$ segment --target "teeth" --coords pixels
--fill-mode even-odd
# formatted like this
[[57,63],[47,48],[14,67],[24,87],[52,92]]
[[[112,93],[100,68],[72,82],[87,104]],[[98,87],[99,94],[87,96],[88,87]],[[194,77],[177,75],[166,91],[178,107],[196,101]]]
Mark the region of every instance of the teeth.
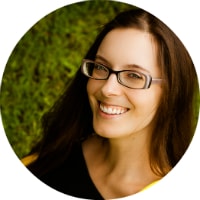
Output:
[[100,107],[101,111],[102,111],[107,114],[112,114],[114,115],[119,114],[117,115],[125,113],[127,110],[127,108],[118,107],[114,106],[108,106],[101,103],[100,102]]

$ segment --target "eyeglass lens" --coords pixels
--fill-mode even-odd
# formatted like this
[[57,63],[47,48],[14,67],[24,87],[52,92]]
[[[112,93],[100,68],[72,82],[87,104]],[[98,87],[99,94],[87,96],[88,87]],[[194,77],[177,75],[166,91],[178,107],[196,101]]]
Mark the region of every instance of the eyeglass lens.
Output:
[[[141,73],[136,71],[125,70],[123,71],[117,72],[113,72],[117,74],[118,82],[123,85],[130,88],[142,88],[144,87],[146,82],[146,78],[144,74]],[[100,80],[104,80],[108,79],[109,75],[112,73],[112,70],[108,69],[108,68],[100,64],[93,62],[85,62],[85,66],[84,73],[86,73],[86,75],[92,78]]]

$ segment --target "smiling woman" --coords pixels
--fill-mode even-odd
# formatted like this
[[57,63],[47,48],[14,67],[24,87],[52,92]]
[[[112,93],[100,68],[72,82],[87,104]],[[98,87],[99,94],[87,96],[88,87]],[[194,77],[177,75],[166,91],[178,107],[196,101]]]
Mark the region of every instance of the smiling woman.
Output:
[[[143,73],[147,73],[152,74],[153,77],[159,77],[161,73],[157,64],[156,49],[155,45],[152,41],[150,35],[142,31],[138,31],[137,29],[120,29],[116,28],[108,33],[103,40],[98,49],[95,61],[102,64],[111,67],[107,69],[123,70],[117,72],[117,76],[110,73],[109,77],[107,76],[106,80],[98,81],[94,79],[89,79],[87,86],[88,95],[93,114],[93,127],[96,133],[107,138],[120,138],[120,143],[125,136],[129,141],[138,134],[141,135],[145,134],[148,138],[154,125],[152,121],[159,105],[162,91],[161,84],[152,84],[148,91],[144,90],[146,85],[150,86],[150,83],[145,83],[152,79],[147,79],[145,74],[142,76]],[[126,75],[128,74],[134,74],[133,78]],[[135,146],[133,140],[130,146]],[[119,111],[123,113],[119,114],[114,114]],[[143,66],[139,68],[135,68],[134,66]],[[131,148],[126,145],[130,152]],[[148,140],[144,137],[145,142]],[[131,67],[132,70],[127,70]]]
[[141,9],[133,9],[119,14],[104,26],[84,58],[82,64],[73,80],[64,93],[47,114],[43,117],[43,129],[44,135],[41,141],[24,161],[33,156],[33,160],[27,163],[27,168],[42,181],[61,192],[77,197],[91,199],[106,199],[124,197],[141,191],[146,187],[165,176],[179,161],[188,147],[194,134],[195,109],[197,104],[195,97],[198,92],[198,85],[196,72],[188,52],[173,32],[161,21],[149,13]]

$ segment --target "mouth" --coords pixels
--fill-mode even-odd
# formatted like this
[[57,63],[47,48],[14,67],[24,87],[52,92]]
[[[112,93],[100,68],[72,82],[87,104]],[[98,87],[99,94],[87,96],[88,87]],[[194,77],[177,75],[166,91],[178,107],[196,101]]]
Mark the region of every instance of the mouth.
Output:
[[120,115],[126,113],[129,109],[130,108],[126,108],[121,106],[110,105],[100,102],[99,103],[99,107],[102,112],[109,115]]

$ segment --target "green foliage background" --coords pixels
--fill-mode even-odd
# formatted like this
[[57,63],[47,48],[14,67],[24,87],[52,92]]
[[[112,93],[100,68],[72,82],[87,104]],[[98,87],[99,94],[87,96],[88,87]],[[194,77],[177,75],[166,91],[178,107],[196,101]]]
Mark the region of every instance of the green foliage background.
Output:
[[40,118],[52,105],[65,88],[68,82],[74,75],[80,64],[82,59],[86,53],[102,25],[115,16],[118,12],[133,7],[130,5],[113,1],[105,1],[99,0],[97,1],[87,1],[70,5],[59,9],[48,15],[37,23],[23,36],[14,49],[7,63],[2,80],[0,101],[1,105],[1,112],[4,128],[9,141],[18,157],[22,157],[29,153],[34,143],[38,141],[41,135]]

